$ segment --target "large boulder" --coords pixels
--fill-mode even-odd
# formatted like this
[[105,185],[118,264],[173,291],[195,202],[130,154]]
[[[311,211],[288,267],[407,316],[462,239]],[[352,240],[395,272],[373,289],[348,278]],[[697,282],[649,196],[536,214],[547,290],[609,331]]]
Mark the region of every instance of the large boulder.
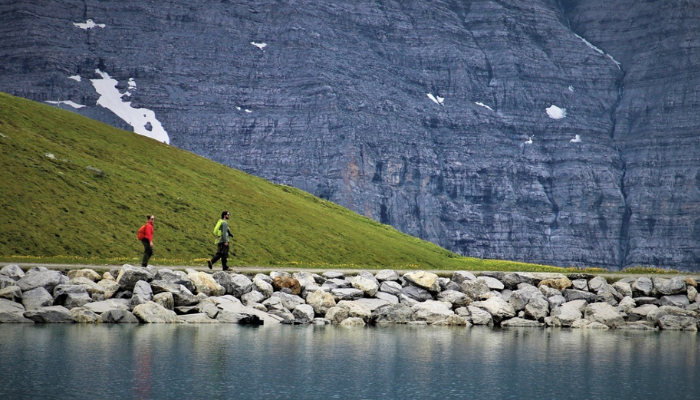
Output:
[[559,291],[562,291],[569,288],[573,285],[571,280],[564,276],[560,276],[562,277],[544,279],[539,282],[538,287],[545,286],[555,289]]
[[138,305],[146,303],[153,300],[154,295],[151,286],[147,282],[143,281],[138,281],[134,287],[134,288],[130,302],[130,308],[134,309],[133,308]]
[[180,321],[174,311],[169,310],[158,304],[153,301],[138,305],[133,310],[133,314],[138,318],[140,322],[147,323],[179,323]]
[[499,297],[495,296],[486,300],[472,303],[472,306],[482,309],[490,313],[494,321],[494,322],[498,323],[503,320],[515,317],[515,311],[511,305],[503,299]]
[[213,279],[225,288],[225,294],[229,294],[234,296],[240,298],[245,294],[251,292],[254,287],[253,281],[246,276],[241,274],[231,274],[221,271],[220,271],[213,274]]
[[14,286],[19,287],[16,283],[18,282],[8,276],[0,275],[0,289],[4,289],[5,288]]
[[649,313],[655,311],[659,308],[657,305],[649,304],[644,304],[627,311],[628,317],[628,322],[642,321],[646,321]]
[[78,307],[70,309],[70,314],[74,322],[79,323],[95,323],[100,321],[100,316],[93,312],[89,310],[82,307]]
[[63,306],[68,309],[71,309],[76,307],[80,307],[92,301],[92,299],[88,293],[87,289],[81,285],[72,285],[68,284],[66,285],[59,285],[55,287],[53,294],[54,299],[53,304]]
[[315,315],[313,307],[307,304],[301,304],[296,307],[293,312],[294,319],[296,324],[307,324],[311,323],[314,319]]
[[47,306],[49,307],[44,307],[33,310],[29,310],[24,313],[25,317],[37,323],[73,323],[74,321],[68,309],[62,306]]
[[319,289],[314,292],[307,295],[306,301],[313,309],[315,314],[319,316],[324,316],[328,310],[332,307],[336,306],[335,297],[331,294]]
[[469,314],[469,319],[472,324],[477,325],[493,325],[493,318],[491,314],[487,311],[479,307],[472,305],[467,307]]
[[169,310],[174,310],[175,305],[174,298],[173,294],[169,292],[159,293],[154,295],[152,301],[158,304]]
[[69,270],[66,275],[72,280],[76,278],[84,278],[89,280],[93,282],[97,282],[103,278],[98,273],[91,269],[79,269],[77,270]]
[[139,323],[138,318],[134,314],[127,310],[123,309],[112,309],[100,314],[99,322],[106,323]]
[[332,289],[330,293],[332,294],[337,301],[341,301],[348,300],[352,301],[364,297],[364,293],[362,290],[351,288],[346,289]]
[[529,318],[534,320],[541,321],[549,315],[549,311],[550,309],[548,300],[541,296],[532,298],[525,307],[525,316]]
[[370,321],[378,324],[405,324],[411,321],[414,312],[411,307],[404,304],[397,303],[395,304],[387,304],[376,309],[371,313]]
[[[231,295],[226,295],[224,296],[212,298],[218,308],[223,311],[217,315],[217,320],[224,322],[230,322],[224,312],[236,314],[243,314],[239,320],[234,323],[260,325],[258,324],[273,325],[279,324],[284,319],[275,315],[275,311],[271,309],[270,313],[259,310],[253,307],[243,305],[241,301]],[[283,311],[287,314],[289,314],[290,322],[293,322],[293,317],[291,313],[284,308]],[[273,297],[265,301],[274,299]],[[250,317],[245,317],[246,314]],[[222,320],[223,317],[226,321]]]
[[528,273],[516,272],[504,275],[502,281],[506,288],[513,290],[518,289],[518,285],[524,283],[530,285],[534,285],[534,280],[532,275]]
[[485,283],[490,290],[495,290],[499,291],[504,289],[505,285],[498,279],[494,277],[490,276],[482,276],[484,275],[477,277],[477,280],[482,282]]
[[22,298],[22,292],[19,286],[11,286],[1,289],[0,290],[0,298],[10,300],[16,302],[21,302]]
[[23,305],[9,300],[4,299],[0,299],[0,323],[32,323],[35,322],[23,316],[26,310]]
[[631,285],[634,297],[646,297],[650,296],[654,288],[652,280],[648,277],[640,277]]
[[417,321],[423,321],[431,323],[446,319],[450,316],[454,314],[451,303],[431,300],[428,300],[422,303],[419,303],[411,307],[413,314],[412,320]]
[[524,310],[527,305],[532,299],[537,298],[544,298],[540,290],[534,286],[527,284],[522,284],[518,290],[513,291],[508,301],[516,312],[519,311]]
[[293,311],[298,305],[305,304],[305,300],[296,295],[280,292],[274,292],[271,298],[279,298],[281,301],[283,306],[290,311]]
[[597,295],[591,292],[574,289],[565,289],[562,293],[565,298],[566,298],[568,302],[579,300],[583,300],[588,303],[592,303],[596,301]]
[[103,279],[99,281],[98,280],[97,284],[104,288],[104,298],[109,299],[113,297],[120,289],[120,285],[116,283],[116,280]]
[[271,279],[265,279],[266,275],[262,274],[257,274],[252,281],[254,290],[255,290],[263,294],[266,299],[270,297],[273,294],[274,290]]
[[288,288],[293,295],[299,295],[301,292],[301,286],[298,280],[290,276],[286,276],[282,275],[283,276],[277,276],[273,277],[273,284],[272,282],[273,287],[276,291],[280,291],[284,288]]
[[544,326],[544,323],[539,322],[535,320],[531,320],[515,317],[517,318],[512,318],[501,322],[501,327],[540,327]]
[[388,281],[398,281],[400,278],[399,274],[395,271],[393,270],[385,269],[377,272],[375,276],[376,279],[381,282]]
[[255,290],[253,290],[247,293],[246,293],[241,296],[241,300],[244,305],[250,306],[261,303],[266,299],[264,295],[260,292]]
[[335,306],[328,309],[325,315],[326,318],[331,321],[332,324],[340,324],[341,322],[349,317],[349,311],[347,308]]
[[351,280],[351,284],[353,288],[360,290],[368,297],[372,297],[378,292],[379,288],[378,282],[376,279],[358,275]]
[[464,280],[461,284],[461,290],[473,301],[479,301],[485,298],[485,296],[491,292],[487,284],[481,280]]
[[347,309],[349,317],[354,317],[361,318],[365,322],[369,321],[372,313],[368,308],[361,304],[351,301],[340,301],[336,306],[342,308]]
[[698,331],[698,319],[690,316],[674,315],[665,315],[658,319],[658,327],[663,330],[673,330],[694,331],[694,332]]
[[134,287],[137,282],[142,280],[148,282],[153,281],[153,275],[148,269],[141,267],[137,267],[130,265],[126,264],[120,269],[118,274],[116,278],[116,281],[123,290],[127,290],[131,291]]
[[292,274],[292,277],[298,281],[302,289],[304,289],[310,286],[316,286],[316,280],[312,273],[301,271],[303,272],[296,272]]
[[572,283],[571,288],[578,290],[585,291],[589,291],[588,283],[588,279],[576,279],[571,281]]
[[[192,281],[196,288],[197,293],[201,293],[208,297],[215,296],[222,296],[226,294],[226,289],[215,280],[210,273],[193,271],[186,276]],[[252,282],[251,287],[252,289]]]
[[611,305],[607,303],[594,303],[588,305],[585,310],[584,318],[592,322],[598,322],[614,329],[625,324],[623,316]]
[[588,281],[588,284],[589,290],[597,293],[598,292],[603,288],[609,285],[608,284],[607,280],[603,277],[601,276],[597,276]]
[[26,275],[20,267],[19,265],[13,264],[9,264],[0,269],[0,275],[11,279],[17,281]]
[[18,281],[17,284],[23,292],[29,291],[42,286],[47,292],[52,293],[55,287],[61,284],[68,284],[71,280],[66,276],[57,271],[33,269]]
[[[584,300],[574,300],[563,304],[551,311],[550,316],[551,325],[559,327],[571,327],[574,322],[580,319],[582,319],[583,315],[582,309],[585,309],[587,302]],[[545,322],[548,320],[545,317]]]
[[631,297],[633,296],[633,292],[631,284],[626,282],[620,281],[619,281],[612,284],[612,287],[619,293],[624,297]]
[[676,295],[667,295],[660,298],[659,302],[661,306],[670,306],[683,307],[691,304],[686,294],[678,294]]
[[354,300],[354,303],[362,305],[372,312],[376,309],[385,305],[390,304],[389,301],[377,298],[364,298],[360,299]]
[[382,282],[379,290],[382,292],[396,296],[399,296],[402,292],[403,287],[398,282],[394,281],[386,281]]
[[466,271],[455,271],[452,276],[451,280],[457,284],[460,285],[465,281],[476,281],[476,277],[473,273]]
[[426,290],[432,292],[440,292],[440,287],[437,275],[433,273],[422,271],[412,271],[414,272],[409,272],[403,275],[403,278],[410,284],[415,286]]
[[54,297],[43,287],[39,287],[34,289],[29,290],[22,293],[22,304],[26,310],[32,310],[53,305]]
[[684,294],[686,293],[686,282],[684,277],[676,276],[669,279],[653,277],[653,282],[654,286],[659,293],[667,296],[671,295]]
[[70,284],[83,286],[87,291],[90,297],[95,298],[95,296],[102,296],[106,299],[105,292],[105,288],[94,281],[85,277],[79,276],[81,277],[75,277],[70,279]]
[[433,297],[429,291],[423,288],[416,286],[410,285],[402,288],[402,294],[418,302],[421,302],[429,300],[433,300]]
[[451,290],[446,290],[439,293],[437,297],[438,301],[451,303],[453,307],[462,307],[470,304],[473,301],[463,293],[459,291]]

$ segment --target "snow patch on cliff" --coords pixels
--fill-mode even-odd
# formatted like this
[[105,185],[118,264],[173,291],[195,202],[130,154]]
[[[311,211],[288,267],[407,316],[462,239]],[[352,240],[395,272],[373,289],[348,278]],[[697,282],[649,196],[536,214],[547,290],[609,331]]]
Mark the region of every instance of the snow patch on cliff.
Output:
[[552,105],[546,109],[546,111],[549,117],[553,119],[561,119],[566,117],[566,110],[567,109]]
[[51,104],[55,105],[60,106],[60,104],[65,104],[77,109],[83,108],[87,106],[79,104],[78,104],[74,102],[69,100],[70,101],[47,101],[45,102]]
[[165,143],[169,144],[170,140],[168,134],[156,118],[154,112],[145,108],[132,108],[131,102],[122,101],[122,95],[117,88],[118,81],[111,78],[108,74],[98,69],[94,71],[101,76],[101,79],[90,79],[96,91],[100,96],[96,104],[107,108],[133,127],[135,133],[152,138]]
[[77,81],[77,82],[81,82],[82,78],[80,77],[82,76],[76,75],[72,76],[69,76],[68,79],[71,79]]
[[263,43],[254,42],[250,42],[251,44],[252,45],[259,48],[260,50],[264,50],[264,49],[267,45],[266,43],[262,42]]
[[444,98],[443,98],[439,96],[435,96],[431,93],[428,93],[427,95],[432,101],[441,106],[443,106]]
[[475,104],[488,109],[492,111],[494,110],[489,106],[481,102],[475,102]]
[[581,140],[580,135],[576,134],[574,138],[569,141],[572,143],[581,143]]
[[587,46],[600,54],[605,56],[615,63],[619,70],[620,68],[621,70],[621,66],[620,62],[616,61],[611,55],[605,52],[588,41],[584,38],[576,34],[575,35],[575,36],[584,42]]
[[77,27],[86,30],[91,29],[97,27],[101,28],[105,28],[107,26],[104,24],[97,24],[91,19],[87,19],[85,23],[72,23]]

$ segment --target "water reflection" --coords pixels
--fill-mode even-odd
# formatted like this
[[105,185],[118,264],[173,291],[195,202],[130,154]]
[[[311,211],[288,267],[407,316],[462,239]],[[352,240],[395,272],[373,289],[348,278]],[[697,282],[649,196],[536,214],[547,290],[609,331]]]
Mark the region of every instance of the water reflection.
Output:
[[417,397],[440,398],[546,398],[569,399],[609,398],[642,399],[658,396],[693,399],[700,388],[699,336],[693,333],[568,330],[411,327],[403,326],[364,328],[323,327],[245,327],[233,325],[76,325],[0,326],[0,398],[129,398],[146,399],[170,397],[211,398],[394,398]]

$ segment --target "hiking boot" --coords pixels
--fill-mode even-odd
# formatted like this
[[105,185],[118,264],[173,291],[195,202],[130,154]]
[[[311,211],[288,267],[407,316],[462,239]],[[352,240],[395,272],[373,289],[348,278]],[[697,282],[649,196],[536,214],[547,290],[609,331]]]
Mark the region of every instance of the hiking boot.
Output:
[[228,267],[224,267],[223,270],[223,271],[227,271],[230,269]]
[[211,270],[212,268],[212,264],[211,260],[207,260],[207,264],[209,269]]

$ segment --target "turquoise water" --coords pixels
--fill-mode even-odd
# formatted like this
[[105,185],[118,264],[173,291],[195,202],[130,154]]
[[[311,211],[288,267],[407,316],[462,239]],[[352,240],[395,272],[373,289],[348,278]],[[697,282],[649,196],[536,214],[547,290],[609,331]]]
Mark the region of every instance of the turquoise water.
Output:
[[681,332],[634,332],[610,331],[420,327],[395,326],[362,328],[287,326],[257,328],[233,325],[12,325],[0,325],[0,399],[154,399],[173,398],[202,399],[364,399],[448,398],[469,399],[700,399],[700,334]]

